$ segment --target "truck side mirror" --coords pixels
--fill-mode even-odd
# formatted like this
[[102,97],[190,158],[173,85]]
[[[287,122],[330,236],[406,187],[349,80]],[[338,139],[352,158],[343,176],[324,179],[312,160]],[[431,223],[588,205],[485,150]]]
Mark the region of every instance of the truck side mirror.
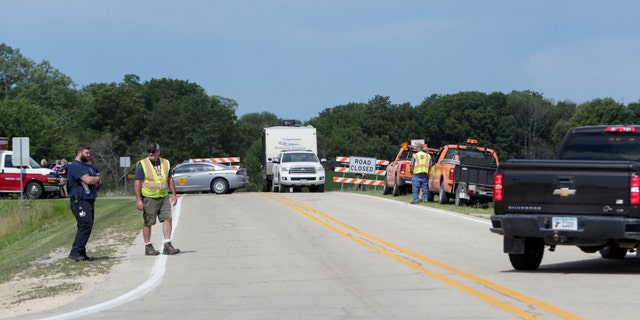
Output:
[[321,158],[320,161],[322,163],[326,163],[327,162],[326,158]]

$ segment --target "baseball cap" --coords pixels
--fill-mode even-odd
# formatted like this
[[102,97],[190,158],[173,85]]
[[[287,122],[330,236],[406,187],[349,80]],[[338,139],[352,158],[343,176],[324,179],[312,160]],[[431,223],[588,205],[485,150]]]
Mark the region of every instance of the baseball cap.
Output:
[[154,152],[160,149],[160,148],[159,144],[158,144],[154,142],[155,143],[150,143],[147,148],[149,152]]

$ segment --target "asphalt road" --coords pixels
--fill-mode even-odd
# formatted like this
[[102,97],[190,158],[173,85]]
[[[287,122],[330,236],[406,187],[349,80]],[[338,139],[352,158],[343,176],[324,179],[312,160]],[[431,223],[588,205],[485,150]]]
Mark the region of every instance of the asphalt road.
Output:
[[[66,306],[20,319],[335,319],[624,319],[637,315],[637,308],[634,303],[640,262],[633,254],[622,260],[605,260],[594,254],[585,254],[573,247],[558,247],[555,252],[546,252],[540,269],[534,272],[515,272],[502,250],[502,238],[490,233],[488,220],[391,200],[349,193],[329,192],[325,193],[237,193],[229,195],[188,195],[181,198],[175,211],[174,245],[183,251],[174,256],[145,257],[141,239],[136,240],[108,280],[86,296]],[[154,228],[154,241],[159,243],[160,228]]]

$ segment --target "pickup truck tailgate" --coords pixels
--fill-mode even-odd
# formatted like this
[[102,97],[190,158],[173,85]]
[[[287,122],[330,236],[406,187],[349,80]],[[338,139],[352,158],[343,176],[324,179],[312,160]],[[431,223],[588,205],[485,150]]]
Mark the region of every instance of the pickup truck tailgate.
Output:
[[638,171],[638,164],[634,162],[622,161],[599,161],[581,160],[569,161],[547,160],[510,160],[501,164],[497,172],[502,174],[502,184],[503,200],[495,204],[495,214],[502,214],[511,212],[526,213],[565,214],[578,215],[589,214],[620,215],[629,214],[630,175]]

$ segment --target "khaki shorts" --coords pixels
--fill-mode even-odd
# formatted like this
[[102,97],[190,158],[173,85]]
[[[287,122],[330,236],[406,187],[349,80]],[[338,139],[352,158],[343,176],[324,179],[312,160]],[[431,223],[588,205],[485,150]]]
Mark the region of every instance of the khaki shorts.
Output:
[[171,219],[171,209],[170,198],[168,195],[167,197],[157,198],[152,198],[144,197],[143,200],[144,208],[143,213],[144,225],[149,226],[156,224],[156,220],[162,221]]

